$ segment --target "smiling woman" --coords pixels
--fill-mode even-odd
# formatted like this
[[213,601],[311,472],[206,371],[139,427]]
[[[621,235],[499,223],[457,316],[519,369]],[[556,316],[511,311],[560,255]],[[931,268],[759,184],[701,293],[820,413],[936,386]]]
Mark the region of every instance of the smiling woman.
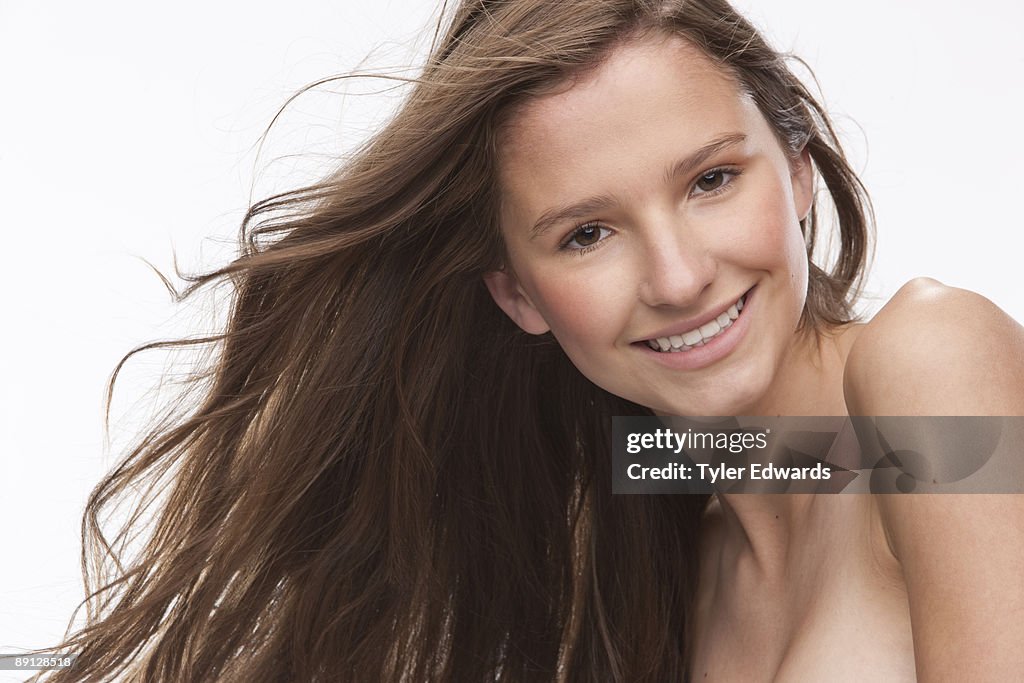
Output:
[[[751,25],[722,0],[466,0],[457,7],[406,102],[385,128],[324,182],[253,206],[237,261],[195,279],[196,286],[228,280],[235,288],[231,319],[222,335],[192,343],[215,345],[211,368],[194,378],[204,400],[187,418],[149,434],[93,494],[87,514],[88,548],[111,567],[90,599],[90,624],[64,644],[79,660],[50,680],[133,680],[570,681],[1010,679],[1023,667],[1022,497],[903,497],[812,495],[612,496],[611,416],[1024,414],[1024,330],[981,296],[922,279],[909,284],[869,323],[852,314],[868,255],[868,202],[822,108]],[[137,557],[114,558],[97,522],[112,500],[170,481],[156,524]],[[836,215],[838,251],[828,266],[811,258],[827,228],[818,196],[828,194]]]
[[[807,339],[792,343],[808,297],[808,262],[801,224],[811,211],[814,175],[807,146],[785,150],[751,95],[689,42],[661,32],[627,41],[568,91],[536,98],[517,109],[499,148],[499,181],[503,198],[501,220],[509,265],[487,279],[497,303],[526,331],[536,334],[550,330],[575,367],[603,389],[663,414],[777,414],[826,405],[837,410],[843,399],[835,381],[825,397],[807,395],[806,407],[779,404],[793,365],[807,361]],[[545,209],[565,197],[587,197],[560,209]],[[735,306],[737,325],[727,312]]]

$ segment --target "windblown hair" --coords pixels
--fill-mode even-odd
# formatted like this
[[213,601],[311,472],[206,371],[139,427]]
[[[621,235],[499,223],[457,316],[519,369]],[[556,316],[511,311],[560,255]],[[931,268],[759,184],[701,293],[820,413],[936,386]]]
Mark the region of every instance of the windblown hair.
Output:
[[[399,112],[328,180],[256,203],[244,218],[239,258],[215,271],[190,277],[183,298],[208,285],[229,281],[233,296],[228,327],[213,338],[152,343],[129,352],[113,373],[110,392],[125,361],[146,348],[200,345],[216,352],[192,381],[203,397],[174,423],[154,428],[92,493],[83,524],[88,623],[62,646],[80,654],[76,666],[46,680],[245,681],[676,681],[685,679],[700,520],[706,496],[611,496],[610,416],[651,413],[594,385],[576,370],[550,334],[536,337],[521,332],[494,304],[481,278],[505,261],[497,219],[496,144],[502,120],[511,108],[597,65],[618,44],[652,32],[678,35],[700,48],[751,97],[791,156],[807,148],[836,210],[840,249],[832,267],[812,266],[803,326],[816,330],[849,321],[866,261],[869,207],[861,185],[847,164],[823,109],[751,25],[722,0],[465,0],[452,16]],[[114,550],[136,531],[137,517],[110,540],[102,533],[102,512],[147,484],[162,501],[151,532],[129,562]],[[812,211],[803,226],[809,258],[814,251],[821,211]]]

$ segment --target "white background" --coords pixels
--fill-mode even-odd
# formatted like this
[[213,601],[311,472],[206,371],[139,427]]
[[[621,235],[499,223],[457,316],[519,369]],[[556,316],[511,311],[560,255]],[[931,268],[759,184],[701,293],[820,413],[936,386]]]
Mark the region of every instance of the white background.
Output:
[[[127,366],[115,397],[110,447],[102,442],[103,389],[117,361],[136,344],[208,330],[218,311],[210,300],[176,311],[159,280],[142,259],[173,275],[172,247],[184,271],[209,269],[230,259],[238,224],[250,199],[309,181],[324,173],[340,150],[363,138],[371,119],[394,98],[353,95],[385,84],[347,88],[335,85],[297,99],[257,155],[258,138],[288,96],[317,78],[354,69],[372,52],[369,67],[414,65],[435,9],[428,0],[173,3],[160,12],[139,3],[0,0],[0,208],[4,321],[0,345],[0,514],[4,530],[0,562],[0,652],[46,645],[59,638],[81,594],[78,563],[80,516],[88,493],[150,412],[148,399],[168,356],[144,353]],[[815,0],[745,1],[738,3],[779,48],[796,52],[813,66],[854,163],[872,194],[878,218],[878,250],[870,286],[872,311],[910,277],[927,275],[986,294],[1018,320],[1024,319],[1017,281],[1024,235],[1018,204],[1024,185],[1022,57],[1017,48],[1024,4],[1001,0],[972,15],[962,2],[865,0],[854,4]]]

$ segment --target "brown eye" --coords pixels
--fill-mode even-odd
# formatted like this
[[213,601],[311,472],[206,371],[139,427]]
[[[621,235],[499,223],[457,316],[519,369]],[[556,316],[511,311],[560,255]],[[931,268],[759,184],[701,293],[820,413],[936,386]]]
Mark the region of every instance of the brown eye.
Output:
[[581,226],[572,233],[564,248],[571,250],[578,250],[587,248],[601,241],[603,237],[602,232],[606,231],[598,224],[594,223],[590,223]]
[[588,246],[597,242],[600,237],[600,230],[598,226],[594,225],[586,225],[579,228],[575,234],[576,243],[582,246]]
[[724,171],[716,170],[706,173],[697,180],[696,185],[702,192],[708,192],[716,190],[724,184]]

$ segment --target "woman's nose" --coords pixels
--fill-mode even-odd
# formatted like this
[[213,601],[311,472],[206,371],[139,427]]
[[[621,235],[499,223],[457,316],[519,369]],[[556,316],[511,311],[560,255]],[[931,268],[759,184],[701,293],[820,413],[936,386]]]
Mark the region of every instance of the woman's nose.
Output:
[[702,293],[713,281],[717,270],[717,262],[707,245],[696,239],[686,237],[679,228],[661,231],[646,244],[643,253],[639,294],[640,300],[651,306],[687,307],[696,302]]

